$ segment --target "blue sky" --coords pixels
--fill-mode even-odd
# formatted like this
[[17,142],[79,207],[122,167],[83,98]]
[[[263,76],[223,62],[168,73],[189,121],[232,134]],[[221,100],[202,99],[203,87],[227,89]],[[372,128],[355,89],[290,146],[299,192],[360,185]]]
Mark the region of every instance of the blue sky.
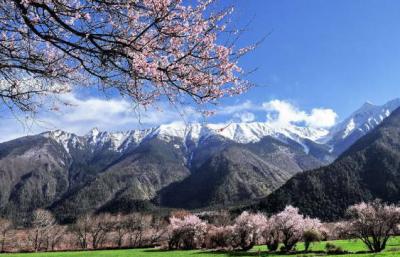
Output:
[[[239,63],[246,70],[259,69],[247,78],[257,86],[243,95],[223,100],[217,108],[217,115],[206,120],[210,122],[245,121],[264,121],[275,117],[286,122],[301,122],[311,126],[330,127],[333,119],[337,121],[344,118],[367,101],[377,104],[381,104],[400,96],[400,1],[391,0],[218,0],[221,6],[235,5],[235,11],[232,17],[232,24],[239,28],[249,24],[240,41],[241,46],[249,45],[268,35],[264,42],[253,52],[246,56]],[[161,104],[162,114],[152,108],[145,113],[140,113],[141,119],[139,123],[137,112],[130,109],[129,103],[120,99],[105,100],[92,91],[88,93],[76,92],[65,97],[77,104],[70,109],[64,109],[62,113],[41,113],[36,121],[24,126],[10,118],[0,120],[0,141],[46,130],[59,128],[82,134],[95,126],[103,130],[122,130],[139,128],[177,121],[199,121],[203,120],[196,111],[195,105],[181,108],[179,113],[184,113],[184,118],[171,107]],[[318,125],[315,120],[323,120]]]
[[333,1],[315,0],[249,0],[245,1],[234,1],[236,8],[236,15],[242,20],[253,19],[248,32],[243,39],[251,43],[272,30],[271,34],[254,53],[246,57],[241,64],[245,67],[259,67],[258,72],[251,77],[260,87],[252,90],[242,97],[258,102],[270,99],[286,99],[307,110],[316,107],[326,107],[334,109],[341,117],[347,115],[366,101],[380,104],[400,95],[400,1],[390,0],[337,0]]

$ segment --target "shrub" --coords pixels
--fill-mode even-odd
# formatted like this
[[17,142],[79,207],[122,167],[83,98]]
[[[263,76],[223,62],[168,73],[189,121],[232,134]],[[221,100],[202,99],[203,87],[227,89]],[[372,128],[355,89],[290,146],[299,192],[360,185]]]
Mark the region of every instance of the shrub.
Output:
[[232,250],[234,246],[233,247],[233,243],[235,239],[234,226],[224,226],[222,227],[210,226],[207,232],[206,237],[206,248],[211,249],[219,249]]
[[326,243],[325,248],[328,254],[341,254],[346,252],[344,251],[343,251],[342,247],[338,246],[334,245],[336,244],[331,243],[327,242],[329,243]]
[[321,235],[318,231],[314,230],[308,230],[303,233],[303,237],[305,249],[305,251],[308,251],[310,246],[313,242],[317,242],[321,240]]

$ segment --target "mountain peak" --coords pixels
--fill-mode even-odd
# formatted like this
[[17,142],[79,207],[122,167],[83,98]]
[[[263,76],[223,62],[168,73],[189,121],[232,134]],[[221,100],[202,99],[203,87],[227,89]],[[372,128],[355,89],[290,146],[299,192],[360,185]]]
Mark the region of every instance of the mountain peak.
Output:
[[376,105],[369,101],[367,101],[363,103],[360,108],[359,108],[350,115],[353,116],[354,116],[362,114],[371,112],[372,111],[377,108],[382,107],[377,105]]
[[96,127],[95,127],[91,129],[87,135],[87,136],[96,137],[100,132],[100,130]]
[[58,129],[56,130],[55,130],[44,132],[39,135],[41,135],[47,138],[50,138],[61,144],[64,147],[65,151],[69,153],[70,149],[69,150],[70,144],[76,145],[74,146],[80,145],[82,144],[81,139],[80,141],[79,137],[74,134]]
[[366,101],[361,107],[360,109],[362,109],[376,107],[376,105],[375,105],[371,102],[370,101]]
[[52,138],[58,141],[59,140],[66,140],[66,139],[71,137],[74,136],[74,135],[68,132],[59,129],[48,131],[41,133],[44,137]]
[[334,126],[330,131],[328,143],[332,148],[335,153],[340,154],[353,144],[357,139],[366,134],[382,122],[386,118],[396,109],[400,106],[400,99],[398,98],[390,101],[382,105],[375,105],[370,102],[365,102],[359,109],[354,112],[346,119]]

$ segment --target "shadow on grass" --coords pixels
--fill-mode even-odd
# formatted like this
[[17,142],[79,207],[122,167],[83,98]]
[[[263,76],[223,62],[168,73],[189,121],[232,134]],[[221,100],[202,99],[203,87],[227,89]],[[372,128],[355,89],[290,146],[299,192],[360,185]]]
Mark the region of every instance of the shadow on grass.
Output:
[[170,252],[174,250],[162,249],[153,248],[151,249],[146,249],[142,251],[145,252],[150,252],[157,253]]
[[267,257],[272,255],[277,256],[277,255],[284,256],[293,256],[306,255],[304,256],[310,255],[310,257],[315,255],[316,256],[321,256],[326,255],[326,252],[322,251],[311,251],[307,252],[301,251],[285,253],[286,252],[275,252],[259,251],[261,252],[255,251],[251,252],[239,251],[222,251],[224,250],[219,251],[215,251],[209,250],[211,251],[203,251],[196,253],[199,254],[209,253],[217,255],[219,254],[222,255],[232,256],[232,257],[236,256],[241,257],[247,257],[258,256]]
[[[220,250],[222,251],[214,250],[202,250],[204,251],[199,251],[192,254],[212,254],[219,255],[238,256],[259,256],[259,253],[257,252],[234,251],[226,251]],[[178,251],[186,251],[184,250],[178,250],[158,249],[146,249],[142,251],[145,252],[151,253],[149,252],[158,253],[162,253]],[[268,252],[260,252],[263,257]]]
[[260,256],[261,253],[261,256],[265,256],[267,254],[264,252],[253,252],[229,251],[202,251],[197,253],[198,254],[210,253],[212,254],[218,255],[218,254],[222,255],[235,256]]
[[[365,251],[350,252],[334,253],[327,254],[325,251],[310,251],[306,252],[302,251],[297,251],[285,253],[286,252],[277,252],[259,251],[261,252],[255,251],[250,252],[242,251],[235,251],[213,250],[202,250],[204,251],[199,251],[192,254],[212,254],[217,256],[222,255],[233,257],[258,257],[256,256],[267,257],[272,255],[275,256],[305,256],[309,257],[318,256],[334,256],[349,255],[353,255],[357,256],[359,254],[372,254],[371,252]],[[162,253],[171,252],[171,250],[165,249],[151,249],[146,249],[142,252],[151,252],[156,253],[154,252]],[[179,251],[185,251],[184,249]]]

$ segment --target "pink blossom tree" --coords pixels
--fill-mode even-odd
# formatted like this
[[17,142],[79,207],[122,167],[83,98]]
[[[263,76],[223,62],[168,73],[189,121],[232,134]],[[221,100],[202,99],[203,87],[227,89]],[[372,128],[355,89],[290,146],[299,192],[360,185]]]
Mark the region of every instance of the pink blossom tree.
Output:
[[220,43],[221,33],[228,33],[226,17],[231,13],[231,9],[216,11],[210,10],[213,0],[201,0],[194,6],[183,4],[181,0],[144,0],[138,1],[124,0],[114,1],[100,0],[96,1],[80,0],[0,0],[0,98],[10,107],[15,106],[24,111],[33,111],[41,105],[37,97],[42,95],[65,92],[71,89],[65,85],[95,85],[103,89],[116,88],[121,94],[129,97],[137,104],[147,105],[164,98],[174,103],[189,96],[197,103],[211,102],[223,96],[241,93],[249,86],[242,78],[242,72],[237,63],[238,58],[253,48],[234,49],[234,42]]
[[203,244],[205,235],[207,230],[207,224],[195,215],[190,214],[180,218],[174,217],[174,216],[170,218],[169,237],[168,246],[169,244],[169,249],[194,249],[199,247]]
[[318,231],[321,226],[321,222],[317,219],[306,217],[299,213],[299,209],[292,206],[287,206],[283,211],[271,217],[271,219],[275,224],[274,230],[275,229],[279,231],[283,246],[283,251],[291,251],[295,246],[303,237],[304,232],[312,230]]
[[256,244],[258,237],[261,237],[262,228],[267,222],[267,218],[262,214],[258,213],[256,214],[252,214],[245,211],[239,216],[235,220],[234,228],[234,232],[236,239],[234,245],[239,248],[245,251],[249,250]]
[[350,219],[346,224],[342,225],[343,231],[347,232],[348,236],[359,238],[368,248],[371,252],[380,252],[385,249],[387,242],[397,227],[400,222],[400,207],[393,205],[386,205],[379,201],[374,201],[370,203],[363,202],[352,206],[348,209],[347,213]]
[[269,251],[276,251],[278,248],[279,244],[281,240],[281,235],[279,229],[278,224],[276,221],[277,217],[275,215],[269,218],[268,218],[267,222],[263,225],[262,230],[262,235]]

